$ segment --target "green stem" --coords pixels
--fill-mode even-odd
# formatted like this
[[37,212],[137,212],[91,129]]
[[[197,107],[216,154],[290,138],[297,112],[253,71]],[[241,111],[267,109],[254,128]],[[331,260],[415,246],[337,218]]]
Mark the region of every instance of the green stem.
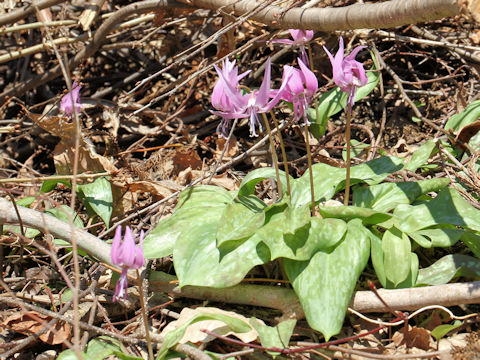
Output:
[[267,117],[265,113],[262,113],[265,125],[267,130],[271,148],[272,156],[272,160],[274,164],[276,173],[278,192],[280,199],[283,195],[282,188],[280,178],[277,155],[276,156],[276,151],[271,133],[270,125],[269,125]]
[[278,125],[278,123],[275,116],[273,112],[271,111],[270,113],[276,128],[280,144],[282,155],[284,165],[284,169],[286,174],[287,189],[287,193],[290,197],[291,193],[291,189],[289,175],[288,163],[284,144],[282,135]]
[[346,160],[346,173],[345,192],[344,205],[348,207],[350,192],[350,178],[351,156],[350,157],[351,150],[351,146],[350,142],[351,134],[351,118],[352,106],[349,104],[347,107],[347,120],[345,133],[346,141],[346,149],[347,153]]
[[141,310],[145,329],[145,332],[147,343],[148,352],[149,356],[149,360],[154,360],[153,350],[149,331],[149,328],[147,312],[145,304],[143,286],[142,279],[138,270],[139,269],[136,270],[139,289],[139,298],[141,306]]
[[316,216],[316,207],[315,203],[314,186],[313,177],[312,160],[310,148],[309,137],[309,132],[307,123],[306,119],[304,119],[305,121],[304,126],[305,132],[305,136],[307,155],[309,171],[310,179],[311,196],[312,206],[311,210],[312,216]]

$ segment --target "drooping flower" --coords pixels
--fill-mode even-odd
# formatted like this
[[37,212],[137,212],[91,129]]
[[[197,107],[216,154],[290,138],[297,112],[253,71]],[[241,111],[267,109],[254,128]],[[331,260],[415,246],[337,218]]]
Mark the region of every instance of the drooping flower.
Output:
[[[227,58],[223,62],[222,70],[215,65],[214,66],[218,74],[222,74],[217,81],[212,92],[211,101],[214,108],[225,113],[233,113],[237,111],[236,107],[232,102],[229,95],[226,93],[224,81],[230,84],[234,88],[238,88],[239,84],[239,81],[251,72],[250,70],[238,75],[238,66],[236,66],[235,61],[230,62]],[[222,117],[220,124],[218,125],[217,130],[223,137],[227,137],[227,133],[229,128],[229,118]]]
[[74,112],[73,108],[75,107],[77,112],[80,112],[82,108],[80,101],[80,97],[79,93],[81,89],[81,85],[75,80],[72,86],[72,92],[67,94],[63,96],[60,103],[60,110],[72,118]]
[[327,53],[331,62],[333,70],[333,78],[336,85],[340,87],[340,89],[348,94],[348,103],[350,107],[353,106],[355,89],[358,87],[366,85],[368,81],[363,65],[363,64],[355,60],[355,58],[359,51],[367,46],[358,46],[348,55],[344,57],[344,45],[343,38],[340,36],[339,48],[335,56],[335,58],[324,46],[324,49]]
[[305,46],[308,42],[312,40],[314,35],[314,31],[310,30],[306,30],[290,29],[289,31],[291,36],[293,40],[287,39],[277,39],[270,41],[273,43],[278,43],[296,46],[300,47],[301,54],[301,58],[304,63],[305,64],[309,65],[308,57],[306,53]]
[[[297,121],[304,118],[308,125],[307,115],[306,115],[309,104],[318,88],[318,80],[312,71],[305,64],[299,57],[298,61],[300,68],[300,70],[287,65],[284,68],[284,74],[282,82],[286,82],[286,86],[282,94],[281,98],[286,101],[292,103],[294,110],[294,116]],[[284,78],[287,71],[290,71],[291,75],[288,80]]]
[[[239,85],[234,76],[229,79],[224,73],[217,68],[219,79],[215,86],[219,86],[218,93],[223,95],[228,101],[228,109],[220,109],[215,107],[221,111],[210,111],[216,115],[221,116],[223,120],[228,120],[242,118],[249,118],[250,131],[252,136],[257,136],[256,130],[257,126],[261,131],[262,127],[257,115],[263,113],[270,111],[280,100],[283,91],[286,85],[286,81],[282,81],[282,85],[278,91],[271,89],[271,65],[270,58],[268,58],[262,83],[259,89],[246,94],[242,94],[238,86]],[[291,71],[287,71],[287,74],[283,76],[287,79],[291,76]],[[227,104],[227,100],[222,103],[218,102],[221,106]],[[212,97],[212,104],[215,105]]]
[[134,237],[132,231],[128,225],[126,228],[124,237],[122,242],[122,230],[120,226],[118,226],[113,241],[111,251],[111,258],[112,264],[116,265],[122,268],[122,271],[120,277],[117,282],[113,301],[123,298],[125,299],[127,294],[126,291],[128,284],[127,273],[129,269],[137,269],[142,267],[144,263],[143,248],[143,240],[144,234],[142,230],[140,237],[139,246],[136,246]]

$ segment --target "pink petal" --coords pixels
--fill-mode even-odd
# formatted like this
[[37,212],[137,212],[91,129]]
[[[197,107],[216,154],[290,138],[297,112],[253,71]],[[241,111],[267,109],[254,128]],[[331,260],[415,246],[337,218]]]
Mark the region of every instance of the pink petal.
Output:
[[314,94],[317,91],[318,87],[318,81],[314,73],[305,65],[301,59],[298,59],[298,63],[299,63],[302,74],[303,75],[305,84],[307,89],[311,94],[310,96]]
[[269,99],[269,93],[271,90],[271,67],[270,56],[267,60],[264,74],[264,78],[261,85],[255,98],[255,103],[256,105],[261,107],[266,105]]
[[111,258],[112,264],[117,265],[121,265],[121,260],[119,256],[121,243],[122,230],[121,226],[117,226],[114,238],[112,243],[111,250]]

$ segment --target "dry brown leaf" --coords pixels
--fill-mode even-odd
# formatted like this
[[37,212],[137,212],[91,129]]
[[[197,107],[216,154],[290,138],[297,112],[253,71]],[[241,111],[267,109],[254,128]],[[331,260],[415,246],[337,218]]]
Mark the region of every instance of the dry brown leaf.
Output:
[[195,170],[201,169],[203,163],[200,157],[196,151],[192,149],[185,148],[181,148],[177,150],[176,149],[173,157],[174,171],[177,175],[182,171],[188,168]]
[[127,190],[133,192],[147,192],[153,195],[159,196],[161,198],[167,197],[176,191],[180,190],[181,188],[172,182],[163,181],[159,182],[155,181],[136,181],[125,185]]
[[[10,316],[3,321],[3,326],[11,331],[27,335],[37,334],[38,333],[45,328],[46,323],[52,320],[52,317],[47,316],[34,312],[20,312]],[[51,345],[57,345],[63,343],[71,338],[71,326],[67,323],[58,321],[51,329],[39,336],[39,339],[44,342]]]
[[476,120],[476,121],[465,126],[461,128],[456,137],[455,141],[460,141],[466,144],[470,141],[471,138],[477,134],[480,130],[480,120]]
[[424,328],[412,327],[408,324],[408,328],[403,327],[392,336],[392,339],[396,346],[404,345],[410,348],[415,347],[424,350],[426,350],[434,348],[434,341],[430,335],[430,331]]
[[[233,134],[226,149],[222,161],[228,161],[239,153],[239,148],[237,139]],[[223,150],[226,142],[226,139],[222,137],[218,137],[216,141],[216,151],[214,155],[214,158],[217,162]]]

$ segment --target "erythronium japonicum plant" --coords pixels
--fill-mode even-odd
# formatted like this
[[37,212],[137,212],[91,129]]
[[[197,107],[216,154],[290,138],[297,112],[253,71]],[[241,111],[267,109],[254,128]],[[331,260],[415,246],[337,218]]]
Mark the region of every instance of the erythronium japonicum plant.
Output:
[[344,45],[343,38],[340,36],[339,48],[335,56],[335,58],[324,46],[324,48],[328,55],[331,62],[334,82],[342,91],[348,94],[347,107],[346,111],[347,119],[346,129],[345,133],[346,137],[347,152],[346,167],[346,179],[344,204],[348,205],[350,190],[350,153],[351,149],[350,138],[350,129],[352,109],[354,102],[355,92],[358,87],[366,85],[368,81],[363,65],[363,64],[355,60],[355,58],[360,50],[366,47],[364,46],[357,46],[349,55],[345,56],[344,51]]
[[76,112],[80,112],[82,108],[80,101],[80,97],[79,93],[81,89],[81,85],[75,80],[72,86],[72,91],[63,96],[60,102],[60,110],[64,113],[70,117],[72,117],[74,113],[74,106],[76,111]]
[[116,230],[111,249],[111,263],[121,268],[121,274],[116,284],[116,289],[114,294],[113,301],[116,301],[121,298],[126,299],[127,295],[128,281],[127,274],[129,270],[133,269],[137,270],[137,274],[142,312],[145,327],[149,357],[150,360],[154,359],[153,354],[153,350],[149,333],[148,318],[146,311],[145,302],[143,296],[143,290],[142,281],[138,270],[144,265],[143,244],[144,235],[143,230],[141,232],[138,247],[135,243],[135,238],[131,229],[128,225],[126,228],[124,237],[122,242],[122,231],[121,226],[118,226]]

